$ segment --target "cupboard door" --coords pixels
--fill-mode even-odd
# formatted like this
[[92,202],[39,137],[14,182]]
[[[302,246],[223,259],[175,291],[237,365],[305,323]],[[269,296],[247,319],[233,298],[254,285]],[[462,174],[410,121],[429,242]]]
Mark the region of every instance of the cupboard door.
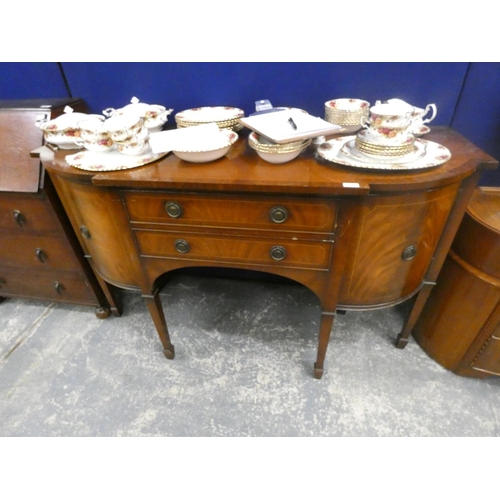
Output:
[[440,189],[403,195],[370,196],[360,207],[357,217],[356,228],[347,263],[345,276],[341,290],[339,304],[347,308],[380,307],[396,303],[418,291],[423,281],[455,199],[458,188],[458,183]]

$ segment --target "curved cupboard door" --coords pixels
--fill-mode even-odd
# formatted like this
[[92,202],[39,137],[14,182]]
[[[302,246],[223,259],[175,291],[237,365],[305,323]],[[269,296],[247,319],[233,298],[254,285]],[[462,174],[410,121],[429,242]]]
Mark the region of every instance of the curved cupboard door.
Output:
[[457,194],[459,184],[452,184],[439,189],[396,195],[376,195],[367,197],[359,207],[353,240],[350,246],[345,275],[340,292],[339,308],[356,309],[383,307],[393,305],[407,298],[418,291],[422,283]]
[[79,182],[60,176],[53,176],[53,181],[57,188],[66,210],[70,218],[87,257],[91,256],[93,266],[102,278],[112,284],[123,288],[136,289],[140,287],[142,271],[133,237],[128,224],[128,220],[122,201],[115,191],[96,187],[83,182]]

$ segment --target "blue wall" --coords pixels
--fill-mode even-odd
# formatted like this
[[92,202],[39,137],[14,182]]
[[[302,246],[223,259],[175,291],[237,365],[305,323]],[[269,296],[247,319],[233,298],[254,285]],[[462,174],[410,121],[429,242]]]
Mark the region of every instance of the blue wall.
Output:
[[[176,112],[196,106],[215,105],[227,105],[239,107],[249,113],[254,110],[254,101],[267,98],[276,106],[292,106],[301,108],[317,116],[323,116],[325,101],[338,97],[360,97],[373,103],[378,99],[398,97],[418,106],[435,103],[439,112],[433,124],[451,126],[494,157],[500,159],[500,63],[61,63],[0,63],[0,99],[59,97],[82,97],[93,112],[99,113],[107,107],[123,107],[134,95],[144,102],[162,104]],[[483,176],[481,184],[500,185],[500,172],[496,171]]]

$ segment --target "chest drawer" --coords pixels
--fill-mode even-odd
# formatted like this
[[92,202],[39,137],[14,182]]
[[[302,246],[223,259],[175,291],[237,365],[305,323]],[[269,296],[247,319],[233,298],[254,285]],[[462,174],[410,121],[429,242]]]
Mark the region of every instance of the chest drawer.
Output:
[[0,266],[19,266],[24,267],[31,266],[34,270],[43,267],[47,268],[70,269],[79,269],[80,265],[67,240],[58,237],[47,235],[33,235],[29,234],[21,236],[8,234],[2,236],[0,247]]
[[60,224],[49,201],[41,194],[22,194],[18,193],[14,194],[8,193],[0,194],[0,228],[10,230],[21,230],[25,232],[36,231],[59,231]]
[[277,231],[304,232],[333,234],[335,227],[337,208],[335,201],[327,199],[275,198],[277,197],[215,196],[191,194],[132,192],[124,192],[123,196],[130,219],[133,223],[173,225],[180,225],[218,228],[216,227]]
[[150,257],[224,263],[241,263],[311,269],[328,269],[333,243],[329,241],[297,241],[277,238],[263,239],[247,237],[237,237],[179,233],[174,233],[155,231],[136,230],[135,233],[142,257]]
[[97,304],[94,292],[87,281],[82,274],[73,272],[49,269],[38,270],[35,277],[31,269],[5,268],[0,270],[0,296],[17,296],[88,304],[93,305]]

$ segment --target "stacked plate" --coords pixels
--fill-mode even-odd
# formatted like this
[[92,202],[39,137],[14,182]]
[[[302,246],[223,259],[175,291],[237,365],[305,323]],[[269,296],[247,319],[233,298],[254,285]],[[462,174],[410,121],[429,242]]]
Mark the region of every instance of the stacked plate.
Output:
[[312,139],[299,140],[282,144],[275,143],[259,136],[255,131],[249,134],[249,144],[251,148],[255,150],[260,157],[268,162],[278,164],[287,162],[295,158],[312,143]]
[[230,129],[234,131],[242,130],[243,126],[238,120],[244,116],[244,111],[238,108],[223,106],[209,106],[189,109],[180,112],[175,115],[175,119],[178,128],[194,126],[210,123],[217,123],[220,129]]
[[348,98],[340,98],[325,102],[325,121],[347,128],[350,132],[360,128],[362,124],[362,120],[368,116],[370,106],[369,102],[360,99]]
[[358,134],[355,140],[355,145],[358,150],[368,155],[387,157],[397,157],[406,155],[412,153],[415,149],[415,144],[414,146],[415,138],[412,136],[408,137],[406,142],[401,144],[393,145],[379,144],[363,140],[363,136]]

